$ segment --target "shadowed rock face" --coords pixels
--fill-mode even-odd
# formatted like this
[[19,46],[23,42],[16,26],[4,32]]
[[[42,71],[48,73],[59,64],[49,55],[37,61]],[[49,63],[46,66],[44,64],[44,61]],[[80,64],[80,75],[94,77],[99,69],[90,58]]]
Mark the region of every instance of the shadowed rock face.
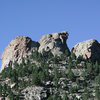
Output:
[[32,50],[39,50],[37,51],[42,52],[44,49],[46,52],[50,52],[54,55],[59,55],[63,53],[65,53],[63,52],[67,49],[69,50],[66,44],[66,41],[68,37],[68,33],[66,32],[63,32],[59,33],[53,33],[46,35],[43,36],[38,42],[32,41],[29,37],[19,36],[17,37],[13,40],[12,40],[8,46],[4,51],[1,57],[2,63],[1,70],[2,70],[6,67],[11,66],[13,67],[14,62],[20,63],[23,56],[24,58],[25,56],[30,54]]
[[92,39],[90,40],[89,40],[79,43],[73,47],[71,51],[74,53],[75,53],[75,54],[77,57],[82,56],[86,59],[89,58],[93,60],[93,61],[98,60],[100,61],[100,44],[97,40],[93,39]]

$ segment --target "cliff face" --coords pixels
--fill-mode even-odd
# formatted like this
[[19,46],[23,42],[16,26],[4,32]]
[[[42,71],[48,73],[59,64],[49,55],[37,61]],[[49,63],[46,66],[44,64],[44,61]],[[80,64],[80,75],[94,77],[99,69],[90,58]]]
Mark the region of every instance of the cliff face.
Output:
[[21,62],[21,58],[27,56],[25,55],[29,55],[30,54],[32,50],[39,50],[37,51],[42,52],[44,49],[46,52],[50,52],[54,55],[59,55],[63,53],[64,53],[65,50],[68,49],[66,42],[66,41],[68,37],[68,33],[66,32],[62,32],[60,33],[53,33],[46,35],[43,36],[38,42],[32,41],[29,37],[19,36],[17,37],[13,40],[12,40],[8,46],[4,51],[1,57],[2,63],[1,70],[2,70],[6,67],[10,66],[14,66],[12,65],[16,62],[19,63]]
[[12,40],[8,46],[8,48],[7,46],[3,53],[1,57],[2,63],[1,69],[2,71],[5,67],[12,66],[13,66],[13,63],[16,62],[20,63],[21,62],[21,58],[27,56],[25,55],[29,54],[31,49],[37,49],[39,45],[38,43],[33,41],[28,37],[19,36],[17,37],[13,40]]

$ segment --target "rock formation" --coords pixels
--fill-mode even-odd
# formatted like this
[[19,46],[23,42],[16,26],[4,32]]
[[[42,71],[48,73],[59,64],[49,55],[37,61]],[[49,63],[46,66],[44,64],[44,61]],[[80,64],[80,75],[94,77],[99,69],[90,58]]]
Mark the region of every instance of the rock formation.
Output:
[[60,32],[62,33],[57,34],[59,33],[53,33],[46,35],[41,38],[39,42],[40,44],[39,50],[37,51],[42,52],[44,50],[48,52],[50,51],[53,55],[59,55],[63,53],[64,53],[65,50],[68,49],[67,44],[66,46],[66,41],[68,37],[68,33],[66,32]]
[[30,54],[32,50],[39,50],[37,51],[42,52],[44,49],[46,52],[50,52],[54,55],[59,55],[63,53],[65,53],[63,52],[67,49],[69,50],[66,44],[66,41],[68,37],[68,33],[66,32],[63,32],[59,33],[53,33],[46,35],[45,35],[37,42],[33,41],[28,37],[19,36],[17,37],[13,40],[12,40],[8,46],[4,51],[1,57],[2,63],[1,70],[2,70],[6,67],[10,66],[14,66],[12,65],[16,62],[20,63],[21,62],[21,58],[27,56],[25,55],[29,55]]
[[77,57],[82,56],[86,59],[89,58],[93,60],[93,61],[98,60],[100,61],[100,44],[97,40],[91,39],[92,40],[88,40],[77,44],[73,47],[71,51],[74,53],[75,53],[75,54]]
[[33,41],[28,37],[19,36],[17,37],[13,40],[12,40],[8,46],[4,51],[1,57],[2,63],[1,70],[2,70],[6,67],[14,65],[12,64],[16,62],[20,63],[21,62],[21,58],[26,56],[26,55],[30,53],[31,49],[38,49],[39,45],[38,43]]
[[28,87],[22,91],[22,93],[24,96],[24,100],[46,100],[47,96],[47,90],[44,89],[44,87],[39,87],[41,86],[36,87],[38,86],[30,86],[32,87]]

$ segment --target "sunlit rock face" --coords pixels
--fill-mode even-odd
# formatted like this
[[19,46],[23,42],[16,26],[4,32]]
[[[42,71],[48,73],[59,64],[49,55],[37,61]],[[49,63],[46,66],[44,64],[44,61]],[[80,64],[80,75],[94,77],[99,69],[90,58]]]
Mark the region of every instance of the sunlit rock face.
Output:
[[99,60],[100,62],[100,44],[97,40],[93,39],[89,40],[82,42],[79,43],[74,46],[71,51],[74,53],[75,53],[75,54],[77,57],[82,56],[86,59],[88,58],[94,60],[92,61]]
[[19,36],[17,37],[13,40],[12,40],[8,46],[6,48],[3,53],[1,57],[2,63],[1,69],[2,71],[5,67],[12,66],[13,66],[14,62],[16,62],[20,63],[21,62],[21,58],[24,57],[30,53],[31,49],[38,49],[39,45],[37,42],[32,41],[29,37]]
[[1,57],[2,62],[1,71],[6,67],[10,66],[15,67],[13,66],[15,62],[20,63],[22,58],[27,56],[27,55],[31,54],[31,51],[34,50],[38,50],[38,52],[42,52],[43,50],[47,52],[51,52],[54,55],[60,55],[64,53],[67,48],[69,50],[67,46],[66,41],[68,37],[68,33],[66,32],[63,32],[59,33],[53,33],[46,35],[43,36],[40,40],[36,42],[31,40],[29,37],[21,36],[16,37],[15,39],[10,42],[10,43],[6,48],[3,53]]
[[69,50],[67,46],[66,41],[68,38],[68,33],[66,32],[63,32],[59,33],[53,33],[46,35],[43,36],[40,40],[41,41],[38,41],[40,44],[39,50],[37,51],[42,52],[43,50],[48,52],[50,51],[53,55],[60,55],[65,52],[66,48],[67,49]]

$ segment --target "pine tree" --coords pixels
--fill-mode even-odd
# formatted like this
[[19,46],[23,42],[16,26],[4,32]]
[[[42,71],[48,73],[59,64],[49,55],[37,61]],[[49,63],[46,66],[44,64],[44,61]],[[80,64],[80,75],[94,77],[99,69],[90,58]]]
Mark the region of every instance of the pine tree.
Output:
[[63,100],[68,100],[68,96],[67,93],[64,93]]
[[9,93],[9,98],[10,100],[14,100],[14,95],[12,91]]
[[0,83],[0,98],[2,95],[2,85]]

